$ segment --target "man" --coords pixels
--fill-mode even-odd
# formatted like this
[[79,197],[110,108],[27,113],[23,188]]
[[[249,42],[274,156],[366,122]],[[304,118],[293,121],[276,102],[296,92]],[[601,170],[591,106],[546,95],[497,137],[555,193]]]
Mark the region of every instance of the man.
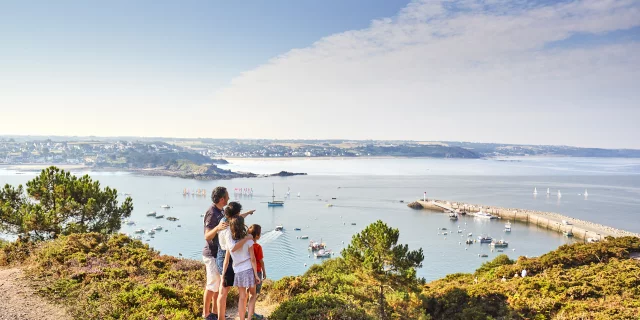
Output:
[[217,233],[222,230],[225,230],[229,225],[225,222],[221,222],[223,216],[223,209],[229,200],[229,196],[225,187],[218,186],[212,191],[211,198],[213,203],[204,215],[204,229],[206,245],[203,250],[203,260],[205,264],[207,281],[204,291],[203,298],[203,309],[202,316],[207,320],[218,320],[217,314],[211,312],[211,305],[213,300],[213,311],[217,312],[217,303],[218,293],[220,286],[220,274],[221,270],[217,270],[216,259],[219,247]]

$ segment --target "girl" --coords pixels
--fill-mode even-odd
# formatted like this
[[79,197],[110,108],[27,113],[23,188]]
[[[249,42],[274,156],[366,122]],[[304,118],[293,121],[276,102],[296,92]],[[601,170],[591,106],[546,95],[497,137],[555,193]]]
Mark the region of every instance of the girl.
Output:
[[[223,269],[223,274],[225,274],[229,263],[230,258],[232,258],[232,267],[235,274],[234,279],[234,286],[238,287],[239,297],[238,307],[239,313],[240,320],[245,320],[245,315],[244,310],[246,310],[247,299],[246,295],[248,290],[250,297],[248,315],[248,319],[252,319],[254,312],[256,300],[256,284],[260,284],[261,280],[257,272],[257,266],[253,246],[254,240],[248,240],[239,248],[233,248],[237,250],[227,250],[225,257]],[[237,242],[244,239],[247,235],[247,231],[244,222],[244,217],[239,215],[230,219],[229,224],[233,241]]]

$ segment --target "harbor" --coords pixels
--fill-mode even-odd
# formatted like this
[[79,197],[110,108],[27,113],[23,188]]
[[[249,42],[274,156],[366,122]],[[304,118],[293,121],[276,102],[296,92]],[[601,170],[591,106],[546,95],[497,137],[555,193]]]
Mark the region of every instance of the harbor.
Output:
[[529,210],[513,208],[504,208],[498,207],[464,203],[442,200],[424,198],[416,201],[423,209],[436,211],[453,212],[462,215],[468,215],[475,216],[480,214],[483,218],[490,215],[502,221],[515,222],[519,222],[536,225],[536,226],[568,235],[590,242],[600,241],[609,236],[614,237],[631,236],[640,237],[640,234],[627,231],[591,222],[566,216],[558,213]]

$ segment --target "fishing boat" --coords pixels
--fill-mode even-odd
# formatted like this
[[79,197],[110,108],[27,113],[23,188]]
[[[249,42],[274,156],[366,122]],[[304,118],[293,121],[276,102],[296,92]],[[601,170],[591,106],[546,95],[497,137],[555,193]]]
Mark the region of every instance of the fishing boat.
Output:
[[314,256],[317,258],[327,258],[331,257],[331,251],[329,250],[321,249],[314,253]]
[[273,185],[272,190],[272,201],[270,202],[268,202],[268,206],[271,207],[283,206],[284,205],[284,201],[276,201],[275,198],[275,189]]
[[508,246],[508,242],[504,240],[500,239],[502,240],[495,240],[491,242],[491,246],[497,248],[503,248]]
[[146,215],[149,216],[156,216],[156,211],[151,211]]
[[320,242],[316,242],[312,240],[309,245],[308,249],[312,251],[317,251],[323,249],[325,249],[326,245],[325,244]]
[[482,236],[478,236],[478,241],[481,243],[490,243],[494,240],[491,237],[487,236],[486,237]]
[[138,229],[133,232],[139,234],[146,232],[144,230],[144,229]]
[[498,219],[498,217],[496,216],[494,216],[488,213],[482,212],[484,211],[480,211],[476,213],[475,216],[476,217],[484,219]]
[[283,231],[283,227],[282,225],[278,225],[275,227],[275,231]]
[[511,224],[512,223],[508,222],[505,225],[505,227],[504,231],[507,232],[511,232]]

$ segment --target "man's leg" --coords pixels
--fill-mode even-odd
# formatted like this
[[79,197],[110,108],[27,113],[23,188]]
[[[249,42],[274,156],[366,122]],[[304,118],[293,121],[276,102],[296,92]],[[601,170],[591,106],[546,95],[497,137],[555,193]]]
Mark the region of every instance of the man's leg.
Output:
[[[218,295],[218,291],[220,287],[220,275],[217,267],[214,258],[208,257],[203,257],[203,261],[205,262],[207,282],[203,296],[203,317],[207,317],[209,314],[214,313],[217,309],[216,300]],[[211,305],[213,302],[213,309],[211,309]]]

